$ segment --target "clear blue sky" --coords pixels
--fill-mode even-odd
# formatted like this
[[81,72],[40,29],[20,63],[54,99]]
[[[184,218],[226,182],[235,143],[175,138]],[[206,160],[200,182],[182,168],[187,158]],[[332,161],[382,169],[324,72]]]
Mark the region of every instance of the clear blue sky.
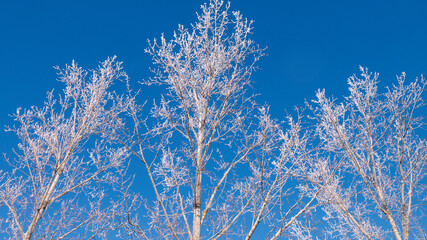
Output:
[[[337,1],[235,0],[231,2],[231,8],[242,12],[247,18],[255,20],[253,38],[262,46],[268,46],[267,55],[260,63],[262,70],[256,73],[253,80],[256,91],[262,94],[259,101],[269,103],[276,117],[281,117],[284,109],[291,110],[293,105],[302,105],[305,99],[312,99],[317,88],[326,88],[329,93],[338,96],[346,94],[346,80],[349,75],[358,72],[358,65],[367,66],[370,70],[380,72],[383,83],[395,81],[395,75],[405,71],[411,79],[427,71],[427,13],[427,1],[394,0],[382,1]],[[57,89],[63,86],[55,81],[56,73],[52,66],[57,65],[62,66],[74,59],[85,68],[95,67],[98,62],[109,56],[116,55],[124,62],[125,69],[134,83],[150,76],[148,69],[151,65],[150,58],[144,51],[147,46],[146,40],[158,37],[163,31],[167,36],[181,24],[187,25],[195,21],[196,13],[203,1],[188,0],[146,1],[142,0],[100,1],[83,0],[67,1],[17,1],[2,1],[0,7],[0,125],[9,124],[8,114],[14,113],[18,106],[27,107],[41,104],[48,90]],[[150,90],[145,96],[149,99],[158,94]],[[0,149],[4,152],[7,148],[2,141]]]
[[[254,75],[254,85],[257,91],[262,94],[261,100],[269,103],[278,117],[283,109],[289,109],[296,104],[301,105],[304,99],[312,99],[317,88],[324,88],[335,95],[342,95],[346,89],[346,77],[357,71],[360,64],[380,73],[382,81],[393,81],[396,74],[405,71],[410,78],[427,72],[427,1],[394,0],[380,1],[322,1],[236,0],[231,2],[231,8],[242,12],[247,18],[255,20],[253,38],[262,46],[268,46],[268,56],[261,60],[260,65],[262,69]],[[163,31],[167,36],[181,24],[187,25],[195,21],[196,13],[203,1],[188,0],[148,1],[141,0],[101,1],[86,0],[64,1],[17,1],[3,1],[0,5],[0,125],[5,123],[7,114],[13,113],[18,106],[28,107],[33,104],[40,104],[48,90],[62,86],[55,81],[56,73],[51,66],[57,65],[62,66],[74,59],[83,67],[94,67],[108,56],[117,55],[124,63],[125,69],[134,83],[149,76],[150,57],[142,50],[147,47],[146,39],[158,38]]]
[[[410,79],[427,72],[427,1],[396,0],[370,1],[366,0],[354,1],[332,0],[328,1],[246,0],[233,0],[230,9],[241,11],[245,17],[255,20],[253,39],[262,46],[268,46],[267,55],[260,63],[262,70],[253,75],[254,87],[261,95],[258,101],[270,104],[274,116],[280,118],[295,105],[302,105],[305,99],[312,100],[317,89],[326,88],[329,95],[340,96],[347,94],[346,77],[358,72],[358,65],[367,66],[371,71],[381,72],[380,79],[385,85],[395,81],[395,75],[405,71]],[[17,0],[0,2],[0,126],[13,124],[8,115],[14,113],[17,107],[27,108],[33,105],[41,106],[48,90],[61,88],[62,84],[55,81],[56,73],[52,66],[57,65],[62,66],[74,59],[85,68],[93,68],[106,57],[116,55],[121,60],[135,87],[137,81],[151,76],[148,69],[151,65],[150,56],[143,53],[147,45],[146,39],[158,38],[163,31],[168,37],[179,24],[188,25],[196,20],[196,12],[204,1],[196,0],[166,0],[162,1],[130,0],[119,0],[30,1]],[[11,153],[11,149],[16,143],[16,137],[11,133],[1,132],[0,137],[0,152]],[[144,91],[142,100],[151,99],[160,93],[153,91]]]

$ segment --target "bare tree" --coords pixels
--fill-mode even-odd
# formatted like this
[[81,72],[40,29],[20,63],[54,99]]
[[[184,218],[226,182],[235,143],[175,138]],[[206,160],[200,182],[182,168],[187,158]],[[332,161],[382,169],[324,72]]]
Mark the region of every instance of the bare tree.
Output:
[[[139,92],[132,91],[120,63],[111,58],[102,63],[97,70],[85,71],[74,63],[59,71],[59,80],[67,84],[63,94],[56,99],[51,91],[43,108],[34,107],[14,115],[19,125],[9,129],[17,134],[21,141],[14,160],[7,159],[12,171],[0,171],[0,233],[16,239],[109,238],[114,232],[114,237],[152,239],[314,239],[318,235],[334,238],[382,239],[393,236],[397,239],[421,238],[426,235],[417,223],[425,191],[422,185],[427,158],[426,142],[417,135],[424,123],[417,109],[424,105],[422,97],[426,84],[424,77],[406,85],[404,73],[385,93],[377,93],[378,76],[362,68],[362,78],[349,77],[350,94],[342,103],[326,98],[325,91],[318,91],[315,107],[308,105],[314,114],[306,116],[303,109],[296,109],[296,116],[288,115],[284,123],[270,117],[268,106],[258,105],[251,87],[251,77],[265,51],[250,39],[253,25],[238,12],[229,12],[230,5],[218,0],[211,0],[202,6],[197,22],[188,29],[180,25],[170,41],[163,37],[150,43],[146,51],[152,58],[155,66],[154,77],[142,84],[164,86],[165,92],[151,110],[147,119],[143,106],[136,102]],[[154,198],[145,193],[145,212],[138,215],[136,210],[140,200],[131,192],[126,170],[130,163],[127,159],[138,159],[145,168]],[[125,81],[127,93],[121,96],[110,89],[115,81]],[[326,220],[328,226],[319,228],[315,223],[324,222],[318,219]],[[324,212],[316,210],[321,205]]]
[[0,206],[1,210],[0,225],[1,232],[11,239],[60,239],[69,238],[88,239],[96,236],[106,238],[107,234],[115,229],[121,224],[115,220],[123,211],[123,186],[128,186],[125,175],[126,165],[122,163],[128,155],[125,149],[114,147],[105,136],[111,135],[111,131],[121,124],[119,114],[126,110],[126,100],[110,90],[115,81],[127,81],[127,76],[122,70],[121,63],[110,57],[95,70],[85,71],[74,62],[63,69],[58,68],[60,81],[65,83],[64,91],[57,99],[53,92],[49,92],[43,108],[33,107],[27,110],[18,109],[14,116],[18,125],[9,129],[17,134],[20,140],[15,158],[8,160],[12,171],[0,171]]
[[[265,230],[259,232],[260,236],[273,239],[283,236],[289,237],[294,232],[301,236],[308,226],[304,221],[296,221],[297,217],[304,219],[317,204],[317,196],[325,184],[319,180],[314,188],[309,188],[318,177],[313,150],[306,149],[310,134],[300,129],[300,118],[296,121],[289,117],[289,129],[283,132],[281,124],[269,116],[268,108],[257,105],[250,88],[251,75],[264,51],[249,38],[252,30],[252,22],[243,18],[239,12],[229,12],[229,4],[224,5],[223,1],[213,0],[201,6],[202,12],[190,30],[180,25],[169,42],[163,35],[159,41],[154,40],[146,51],[151,55],[156,66],[154,78],[144,83],[166,86],[168,91],[162,96],[159,104],[155,104],[150,113],[155,120],[145,120],[140,106],[134,105],[130,108],[131,117],[134,121],[134,128],[129,130],[123,129],[117,138],[140,160],[146,168],[156,200],[146,204],[150,221],[143,227],[137,221],[130,224],[139,236],[146,239],[215,239],[256,238],[255,230],[261,227]],[[299,179],[305,179],[298,188],[293,188]]]
[[[328,168],[339,166],[336,171],[331,171],[334,175],[334,180],[321,197],[328,204],[325,208],[326,214],[325,218],[329,223],[331,236],[341,239],[342,237],[364,239],[387,239],[393,236],[397,239],[420,239],[424,236],[423,229],[418,227],[419,206],[425,199],[425,193],[422,181],[425,176],[427,154],[426,141],[417,135],[424,124],[419,108],[425,105],[422,97],[427,81],[422,77],[412,82],[405,83],[405,73],[397,78],[397,83],[389,88],[383,93],[378,92],[378,74],[369,73],[367,69],[361,68],[362,73],[360,78],[353,76],[348,79],[350,95],[340,103],[325,97],[325,91],[319,91],[315,102],[318,106],[314,110],[315,116],[319,121],[317,131],[324,149],[329,155]],[[420,228],[422,233],[417,235]]]

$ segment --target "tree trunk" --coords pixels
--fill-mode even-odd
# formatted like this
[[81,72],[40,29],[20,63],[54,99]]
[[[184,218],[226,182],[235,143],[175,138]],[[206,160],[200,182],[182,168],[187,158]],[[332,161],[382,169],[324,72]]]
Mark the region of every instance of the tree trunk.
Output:
[[193,240],[200,240],[201,219],[201,189],[202,169],[201,165],[197,166],[196,178],[195,191],[194,201],[193,218]]
[[203,168],[203,142],[205,126],[204,125],[204,121],[200,121],[199,126],[198,136],[197,143],[196,168],[196,179],[194,191],[194,195],[193,218],[193,229],[192,240],[201,240],[201,234],[200,232],[201,228],[201,187]]

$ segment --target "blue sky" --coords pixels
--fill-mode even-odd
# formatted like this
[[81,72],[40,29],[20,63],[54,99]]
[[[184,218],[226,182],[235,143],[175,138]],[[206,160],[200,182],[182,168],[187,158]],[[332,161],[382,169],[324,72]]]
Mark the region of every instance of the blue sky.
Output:
[[[312,99],[317,88],[326,88],[328,93],[338,97],[346,93],[346,80],[349,75],[358,72],[358,65],[367,66],[371,71],[381,72],[380,78],[384,84],[395,81],[395,75],[405,71],[410,79],[427,72],[425,57],[427,53],[427,5],[427,1],[320,1],[236,0],[231,2],[231,8],[242,12],[245,17],[255,20],[253,39],[262,46],[268,46],[267,55],[260,63],[262,70],[253,75],[254,87],[261,95],[258,101],[270,103],[274,116],[283,117],[284,109],[291,110],[293,105],[302,105],[305,99]],[[62,66],[74,59],[84,68],[92,68],[109,56],[116,55],[124,64],[125,69],[134,83],[150,76],[148,68],[152,66],[150,58],[144,51],[147,46],[146,40],[158,37],[163,31],[167,36],[181,24],[188,25],[195,21],[195,13],[204,1],[135,1],[128,0],[116,1],[3,1],[0,6],[0,125],[11,124],[7,115],[13,113],[18,106],[27,107],[41,104],[48,90],[62,88],[61,84],[55,81],[56,73],[52,66]],[[159,94],[149,90],[144,96],[149,99]],[[5,151],[9,148],[2,140],[0,150]]]
[[[395,76],[405,71],[409,80],[427,72],[427,1],[396,0],[372,1],[347,1],[337,0],[325,1],[233,0],[230,9],[241,11],[245,17],[255,20],[253,39],[262,46],[268,46],[267,55],[260,62],[261,70],[253,75],[254,89],[261,94],[259,101],[271,105],[272,114],[278,118],[284,117],[284,109],[291,111],[294,105],[303,105],[305,99],[314,99],[316,89],[325,88],[328,94],[338,97],[347,94],[347,77],[358,72],[359,64],[379,73],[383,85],[395,82]],[[152,66],[149,54],[143,53],[147,45],[146,40],[158,37],[164,32],[168,37],[179,24],[188,25],[196,20],[196,13],[204,0],[175,0],[153,1],[140,0],[102,1],[81,0],[67,1],[29,1],[18,0],[0,2],[0,126],[13,124],[8,114],[14,113],[16,108],[42,104],[48,90],[61,88],[62,84],[56,81],[56,71],[51,67],[56,65],[63,66],[74,59],[85,68],[95,68],[98,62],[116,54],[122,62],[135,88],[139,87],[136,82],[151,76],[148,68]],[[0,136],[0,152],[11,153],[11,148],[17,143],[14,134],[2,132]],[[157,91],[143,91],[144,100],[159,96]]]

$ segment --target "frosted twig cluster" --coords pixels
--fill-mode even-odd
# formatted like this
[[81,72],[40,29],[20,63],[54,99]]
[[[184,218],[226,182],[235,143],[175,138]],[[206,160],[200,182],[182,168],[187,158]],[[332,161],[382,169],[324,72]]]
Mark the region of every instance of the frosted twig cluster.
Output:
[[337,170],[333,171],[335,182],[324,193],[322,200],[328,203],[324,209],[326,214],[325,218],[330,224],[330,235],[337,238],[345,236],[351,236],[358,239],[381,239],[388,238],[403,239],[422,238],[423,233],[418,232],[417,225],[418,205],[423,202],[424,188],[421,184],[426,172],[427,150],[426,141],[417,135],[417,131],[424,125],[422,117],[417,110],[424,105],[422,95],[426,85],[426,81],[423,77],[407,84],[405,80],[405,73],[397,77],[397,82],[383,93],[378,91],[378,74],[369,73],[367,69],[361,67],[361,79],[354,75],[348,79],[350,95],[340,104],[333,100],[326,98],[324,90],[317,93],[316,107],[314,113],[319,122],[317,126],[317,132],[324,150],[331,156],[327,167],[340,166]]
[[[1,223],[2,231],[8,233],[16,239],[62,239],[71,237],[88,238],[96,236],[105,236],[119,226],[115,219],[123,210],[121,194],[115,195],[116,189],[124,179],[118,177],[125,173],[128,154],[124,148],[115,146],[103,136],[109,135],[121,122],[119,115],[127,109],[125,100],[110,90],[115,81],[127,81],[127,75],[122,71],[121,63],[110,57],[94,71],[85,71],[74,62],[63,69],[58,68],[59,80],[66,85],[63,93],[56,97],[54,92],[49,92],[43,108],[33,107],[27,110],[18,109],[14,117],[18,125],[7,129],[16,133],[20,140],[15,158],[7,159],[13,171],[0,172],[0,205],[6,208],[7,216]],[[108,195],[104,194],[107,189]]]

